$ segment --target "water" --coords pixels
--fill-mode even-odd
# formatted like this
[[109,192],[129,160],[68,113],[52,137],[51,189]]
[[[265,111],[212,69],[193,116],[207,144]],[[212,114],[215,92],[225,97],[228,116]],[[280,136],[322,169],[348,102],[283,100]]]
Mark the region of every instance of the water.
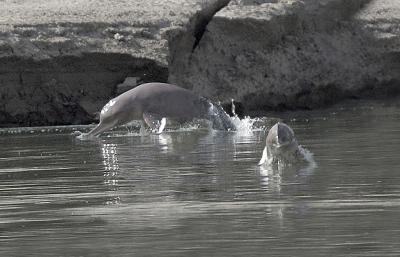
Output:
[[311,167],[307,163],[275,169],[257,166],[265,141],[266,131],[277,119],[259,119],[250,130],[248,125],[255,120],[236,121],[243,125],[242,133],[217,132],[195,127],[169,129],[161,135],[140,136],[134,126],[128,136],[126,130],[114,131],[94,141],[79,141],[69,135],[76,127],[0,129],[0,256],[400,256],[400,105],[369,102],[335,107],[324,111],[285,113],[278,115],[294,129],[298,142],[313,154],[316,165]]

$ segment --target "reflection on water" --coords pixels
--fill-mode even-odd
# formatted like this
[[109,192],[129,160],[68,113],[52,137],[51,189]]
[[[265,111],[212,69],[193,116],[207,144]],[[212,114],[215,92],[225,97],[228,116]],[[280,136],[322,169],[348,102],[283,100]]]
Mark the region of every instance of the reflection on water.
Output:
[[120,198],[118,194],[118,178],[119,166],[117,150],[117,144],[109,143],[101,143],[101,147],[103,159],[104,171],[104,182],[108,187],[110,192],[115,192],[115,196],[111,197],[112,199],[106,202],[106,204],[115,204],[120,202]]
[[395,104],[368,103],[360,106],[345,106],[317,112],[302,112],[282,114],[281,118],[293,128],[299,143],[313,154],[314,162],[309,161],[299,164],[270,167],[257,165],[265,142],[266,131],[277,119],[258,119],[236,120],[242,127],[239,132],[210,131],[201,127],[169,128],[161,135],[141,135],[133,128],[114,131],[96,140],[82,142],[68,135],[77,127],[0,129],[0,256],[199,256],[354,256],[400,256],[399,238],[400,182],[398,153],[400,149],[400,107]]
[[317,164],[314,159],[313,155],[310,151],[299,145],[300,159],[293,162],[281,162],[279,161],[275,164],[265,164],[259,166],[262,183],[264,189],[273,188],[278,192],[280,191],[281,178],[283,173],[286,174],[294,173],[297,179],[305,179],[311,175],[317,167]]

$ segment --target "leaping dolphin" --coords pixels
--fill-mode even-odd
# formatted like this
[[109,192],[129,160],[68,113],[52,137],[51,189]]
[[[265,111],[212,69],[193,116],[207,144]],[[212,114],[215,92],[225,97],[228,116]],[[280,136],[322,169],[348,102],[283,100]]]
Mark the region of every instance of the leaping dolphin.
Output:
[[261,165],[267,162],[270,164],[275,161],[281,161],[290,162],[297,159],[300,155],[299,146],[295,137],[292,129],[287,125],[278,121],[269,131],[266,140],[266,145],[263,151],[262,157],[258,164]]
[[138,86],[112,99],[103,107],[101,111],[99,124],[89,132],[79,135],[80,137],[89,138],[96,136],[116,126],[125,124],[135,120],[139,120],[143,121],[151,128],[158,133],[162,132],[165,126],[166,118],[170,118],[184,120],[190,120],[196,118],[203,119],[207,119],[211,121],[214,129],[230,131],[236,129],[230,118],[224,111],[220,105],[214,104],[204,97],[199,96],[186,89],[171,84],[163,83],[147,83]]

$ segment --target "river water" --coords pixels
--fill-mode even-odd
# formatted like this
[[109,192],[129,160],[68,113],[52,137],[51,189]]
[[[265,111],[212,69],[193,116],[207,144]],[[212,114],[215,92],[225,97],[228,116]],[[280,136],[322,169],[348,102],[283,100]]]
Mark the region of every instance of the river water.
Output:
[[[69,135],[76,127],[0,129],[0,256],[308,256],[400,256],[400,103],[360,102],[355,104],[345,104],[318,111],[273,114],[275,118],[240,121],[245,127],[254,122],[252,130],[244,128],[239,132],[218,132],[196,127],[170,128],[161,135],[139,135],[135,127],[119,129],[92,141],[80,141]],[[292,127],[300,144],[314,155],[315,165],[307,162],[296,165],[274,168],[256,166],[262,154],[266,135],[266,131],[279,117]]]

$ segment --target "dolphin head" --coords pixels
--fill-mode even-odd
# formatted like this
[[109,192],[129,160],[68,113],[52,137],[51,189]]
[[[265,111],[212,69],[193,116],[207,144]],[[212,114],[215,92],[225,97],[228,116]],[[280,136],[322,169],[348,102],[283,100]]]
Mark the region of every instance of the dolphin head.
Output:
[[289,155],[293,154],[297,151],[298,147],[297,141],[296,141],[293,130],[287,125],[283,123],[278,122],[269,130],[266,141],[266,146],[275,157],[280,157]]
[[283,123],[279,122],[278,121],[269,131],[267,137],[267,142],[266,140],[267,145],[274,145],[278,147],[282,147],[291,143],[295,140],[294,133],[292,129],[287,125]]

